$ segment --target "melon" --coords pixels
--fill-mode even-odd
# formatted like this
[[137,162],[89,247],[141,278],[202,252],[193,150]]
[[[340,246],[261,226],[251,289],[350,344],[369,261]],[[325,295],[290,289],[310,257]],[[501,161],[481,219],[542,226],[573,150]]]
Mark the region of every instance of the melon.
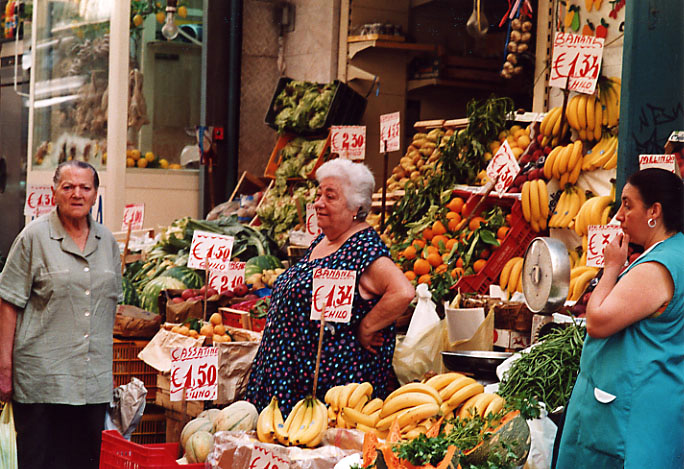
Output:
[[210,409],[208,409],[201,412],[197,417],[198,418],[205,418],[210,420],[215,427],[218,416],[219,418],[220,413],[220,409],[214,408]]
[[194,270],[184,266],[175,266],[166,270],[163,275],[177,279],[184,283],[187,288],[192,289],[198,289],[204,284],[204,280],[202,276]]
[[188,440],[185,449],[185,456],[189,464],[200,463],[204,463],[206,460],[213,447],[214,437],[212,433],[200,430],[192,434]]
[[472,449],[464,453],[464,461],[470,464],[477,465],[485,464],[492,453],[497,453],[502,460],[510,451],[515,453],[516,459],[510,462],[517,466],[524,464],[529,453],[531,441],[531,437],[529,427],[525,419],[521,416],[519,411],[511,411],[504,416],[500,423],[495,429],[491,430],[490,437],[485,439]]
[[166,276],[160,276],[148,282],[141,294],[141,308],[147,311],[157,314],[159,313],[158,299],[162,290],[177,289],[182,290],[186,288],[186,285],[181,281],[175,278]]
[[254,431],[256,428],[256,424],[258,417],[258,412],[255,406],[249,402],[245,401],[237,401],[222,409],[216,421],[216,431]]
[[185,449],[187,442],[192,435],[198,431],[212,432],[214,427],[212,423],[208,418],[203,417],[199,417],[189,421],[183,428],[181,432],[180,439],[181,446]]

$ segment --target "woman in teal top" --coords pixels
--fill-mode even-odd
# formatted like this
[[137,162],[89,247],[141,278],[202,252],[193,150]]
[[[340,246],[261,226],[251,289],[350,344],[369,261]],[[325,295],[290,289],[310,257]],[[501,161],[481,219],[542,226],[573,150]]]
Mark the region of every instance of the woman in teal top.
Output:
[[[684,469],[684,233],[684,192],[680,177],[661,169],[646,169],[632,175],[623,189],[621,204],[617,217],[624,233],[606,247],[604,272],[588,303],[586,314],[587,336],[582,353],[579,375],[568,406],[564,430],[561,438],[557,468],[637,468]],[[625,270],[629,242],[644,246],[645,252]]]

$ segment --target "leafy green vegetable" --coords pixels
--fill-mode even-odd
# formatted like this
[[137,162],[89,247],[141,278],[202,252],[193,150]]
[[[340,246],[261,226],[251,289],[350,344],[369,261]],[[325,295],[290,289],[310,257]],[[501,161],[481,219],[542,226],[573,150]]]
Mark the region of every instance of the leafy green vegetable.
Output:
[[289,131],[297,133],[317,131],[324,126],[334,94],[337,88],[337,83],[331,83],[324,85],[309,82],[292,80],[286,84],[275,100],[273,110],[276,114],[274,122],[279,132]]

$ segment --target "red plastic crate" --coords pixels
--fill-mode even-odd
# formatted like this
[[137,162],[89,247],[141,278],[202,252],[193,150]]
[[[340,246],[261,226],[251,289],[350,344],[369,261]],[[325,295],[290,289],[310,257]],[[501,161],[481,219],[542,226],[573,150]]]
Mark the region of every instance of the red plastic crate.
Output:
[[134,443],[125,439],[115,430],[107,430],[102,432],[102,441],[99,469],[167,469],[174,468],[203,469],[206,464],[197,464],[179,465],[176,461],[178,453],[178,443],[167,443],[143,445]]
[[[512,219],[510,229],[501,245],[493,251],[485,266],[479,273],[462,277],[451,289],[459,289],[463,292],[476,292],[482,294],[488,294],[489,286],[497,280],[506,262],[512,258],[523,255],[530,242],[538,235],[525,220],[522,213],[522,206],[519,200],[511,198],[501,198],[490,194],[480,207],[484,211],[495,205],[510,208]],[[471,195],[469,192],[456,190],[454,194],[467,199]]]
[[113,348],[113,369],[114,387],[130,383],[131,377],[135,377],[141,380],[147,390],[146,401],[154,401],[157,388],[157,370],[148,365],[137,357],[138,353],[146,346],[149,341],[145,340],[125,341],[114,339]]

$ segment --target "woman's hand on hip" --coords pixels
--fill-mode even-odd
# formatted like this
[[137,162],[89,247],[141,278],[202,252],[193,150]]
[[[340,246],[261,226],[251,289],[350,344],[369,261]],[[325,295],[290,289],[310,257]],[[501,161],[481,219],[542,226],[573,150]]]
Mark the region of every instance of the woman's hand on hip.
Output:
[[357,330],[357,337],[362,347],[371,353],[377,354],[376,348],[382,345],[384,341],[381,331],[374,331],[376,332],[369,331],[369,328],[365,324],[365,319],[361,321],[361,322]]

